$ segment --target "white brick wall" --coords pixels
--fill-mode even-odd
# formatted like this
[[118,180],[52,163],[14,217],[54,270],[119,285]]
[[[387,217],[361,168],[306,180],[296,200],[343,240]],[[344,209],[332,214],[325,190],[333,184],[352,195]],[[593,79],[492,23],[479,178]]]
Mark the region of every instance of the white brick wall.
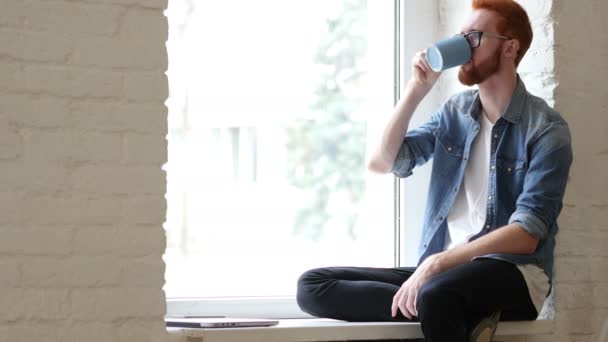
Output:
[[0,325],[0,341],[166,341],[162,317],[165,312],[163,252],[165,241],[162,225],[165,215],[165,173],[160,167],[167,160],[165,100],[168,94],[165,72],[167,65],[167,23],[163,13],[167,0],[0,0],[0,152]]
[[[564,0],[519,0],[531,18],[535,37],[532,45],[519,67],[519,71],[529,91],[544,98],[558,109],[569,123],[573,139],[574,159],[563,210],[561,214],[556,254],[556,285],[554,306],[545,312],[556,320],[556,332],[548,336],[532,336],[508,339],[508,341],[597,341],[603,319],[608,319],[608,212],[607,179],[602,171],[608,167],[608,137],[605,133],[608,122],[608,88],[604,85],[608,76],[608,27],[604,19],[608,11],[608,2],[601,0],[570,1]],[[440,18],[445,36],[459,31],[463,19],[470,9],[470,0],[439,0]],[[462,88],[455,80],[455,71],[442,76],[441,97],[445,99],[453,92]]]
[[607,217],[608,199],[606,192],[608,185],[602,171],[608,166],[608,140],[605,129],[608,124],[608,108],[605,101],[608,96],[608,89],[603,85],[608,75],[608,39],[608,27],[605,23],[605,16],[608,12],[608,3],[601,0],[587,0],[576,3],[562,0],[554,0],[551,13],[554,22],[555,42],[554,50],[555,60],[555,77],[559,84],[555,90],[555,106],[569,122],[573,139],[574,161],[564,207],[561,217],[561,230],[557,248],[556,266],[559,273],[556,294],[557,341],[597,341],[599,330],[604,319],[608,319],[608,229]]

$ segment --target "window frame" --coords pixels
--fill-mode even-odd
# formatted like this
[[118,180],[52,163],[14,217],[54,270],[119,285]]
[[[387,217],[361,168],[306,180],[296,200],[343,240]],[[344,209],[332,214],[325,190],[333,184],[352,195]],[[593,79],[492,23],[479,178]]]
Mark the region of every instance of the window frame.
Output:
[[[294,296],[281,296],[279,297],[259,297],[167,298],[167,316],[235,316],[257,318],[308,318],[313,317],[299,310]],[[416,1],[394,0],[395,39],[394,50],[394,105],[398,101],[403,87],[402,80],[411,77],[410,60],[404,61],[403,56],[411,56],[435,37],[437,29],[437,5],[436,1],[420,3]],[[403,200],[404,188],[403,180],[394,177],[394,266],[411,265],[411,260],[408,264],[401,252],[404,244],[404,204]],[[426,33],[407,36],[407,42],[403,41],[406,32],[420,32],[420,27],[426,27],[430,29]],[[436,104],[435,97],[431,93],[431,103]]]

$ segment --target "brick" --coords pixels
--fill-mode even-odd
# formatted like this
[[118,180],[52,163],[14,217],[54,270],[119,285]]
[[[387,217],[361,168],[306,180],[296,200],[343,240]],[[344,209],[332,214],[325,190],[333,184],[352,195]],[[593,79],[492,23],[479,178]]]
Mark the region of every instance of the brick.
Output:
[[73,67],[41,65],[30,65],[25,68],[27,90],[36,91],[40,91],[55,95],[73,97],[112,98],[119,98],[122,94],[121,90],[122,84],[122,73],[115,71],[97,70]]
[[593,302],[593,285],[590,283],[585,283],[581,284],[559,284],[556,294],[556,299],[557,305],[561,310],[574,309],[579,309],[591,307]]
[[20,65],[16,63],[2,61],[0,64],[0,75],[3,75],[0,78],[0,89],[20,90],[24,89],[25,85],[25,77]]
[[573,257],[561,257],[555,259],[555,275],[556,281],[560,283],[565,282],[576,282],[574,283],[589,282],[591,279],[591,273],[589,261],[587,258]]
[[156,10],[144,10],[135,8],[127,11],[123,19],[120,35],[125,38],[131,40],[149,40],[153,38],[156,42],[163,43],[168,40],[168,23],[167,18],[162,11]]
[[25,0],[24,12],[25,18],[25,27],[40,30],[73,34],[90,34],[111,35],[118,31],[119,23],[119,19],[124,9],[118,6],[90,4],[83,4],[75,2],[55,1],[46,1],[42,2],[38,1]]
[[111,226],[98,226],[96,227],[90,227],[80,228],[75,232],[73,244],[73,251],[74,255],[83,256],[110,255],[114,255],[117,250],[117,242],[120,238],[117,229]]
[[107,167],[105,166],[84,166],[76,169],[73,174],[73,182],[75,190],[85,194],[108,195],[124,195],[147,194],[166,194],[166,178],[165,173],[160,167],[126,166]]
[[581,227],[580,226],[581,230],[589,231],[593,231],[608,232],[608,224],[604,223],[608,221],[608,204],[600,203],[593,203],[588,203],[588,204],[581,208],[579,213],[576,218],[575,218]]
[[50,132],[37,132],[30,137],[29,146],[29,158],[33,160],[42,161],[79,161],[102,162],[119,162],[122,157],[122,137],[117,134],[108,134],[89,132],[81,132],[77,133],[73,132],[58,131]]
[[25,341],[48,342],[53,342],[62,341],[58,339],[59,333],[63,328],[55,321],[47,321],[43,322],[37,321],[19,321],[3,327],[0,325],[0,334],[3,342],[21,342]]
[[68,342],[99,341],[118,341],[116,330],[120,324],[111,323],[109,322],[104,323],[96,322],[87,322],[79,321],[75,324],[69,324],[60,330],[57,341]]
[[161,255],[166,250],[166,244],[165,233],[161,224],[156,225],[146,226],[126,226],[120,227],[119,234],[119,238],[115,245],[117,255],[132,257],[140,257],[154,255]]
[[76,231],[74,235],[74,247],[73,251],[74,255],[85,257],[92,256],[106,256],[110,255],[124,257],[139,257],[162,254],[165,248],[164,232],[160,223],[153,226],[128,226],[119,228],[107,227],[93,227],[81,228]]
[[[160,40],[144,39],[136,39],[132,40],[102,37],[98,37],[92,38],[88,37],[85,39],[80,39],[76,44],[73,57],[73,61],[74,65],[95,66],[109,68],[150,69],[154,69],[167,70],[167,48]],[[118,51],[122,53],[115,53]]]
[[608,308],[608,283],[597,283],[594,285],[593,294],[593,306],[597,308]]
[[129,72],[125,74],[124,89],[125,95],[127,99],[135,101],[165,102],[168,96],[168,83],[166,75],[161,71],[149,72],[142,71],[140,72]]
[[[124,325],[117,327],[117,342],[165,342],[174,341],[172,342],[182,341],[182,339],[175,336],[167,336],[166,329],[163,323],[162,317],[158,317],[155,319],[143,319],[131,320],[128,325]],[[196,340],[192,340],[188,339],[189,342],[196,342]]]
[[17,260],[2,260],[0,263],[0,274],[2,275],[0,278],[0,288],[13,287],[17,287],[21,285],[21,274],[19,268],[19,264]]
[[24,295],[24,290],[20,288],[3,288],[0,292],[0,307],[3,308],[0,312],[0,321],[11,321],[20,318],[21,314],[20,308],[22,304]]
[[591,319],[593,311],[587,307],[582,309],[568,310],[559,310],[556,317],[556,329],[559,334],[589,334],[593,332],[593,324]]
[[23,143],[23,139],[18,129],[11,127],[7,119],[0,116],[0,160],[13,160],[19,158],[23,153],[24,144]]
[[115,286],[119,284],[119,276],[121,271],[120,260],[114,257],[86,257],[78,256],[77,258],[61,259],[39,259],[27,261],[22,267],[23,285],[27,287],[46,288],[63,288],[96,287]]
[[5,55],[15,59],[32,61],[66,62],[72,50],[72,41],[64,36],[52,33],[44,32],[25,32],[13,29],[2,29],[0,32],[0,55]]
[[109,225],[113,224],[119,220],[121,214],[120,201],[113,199],[64,198],[50,197],[39,197],[28,200],[28,209],[29,213],[27,220],[34,223],[47,224],[73,224],[96,225]]
[[[544,334],[542,335],[535,335],[525,336],[524,339],[525,342],[565,342],[568,340],[563,339],[559,339],[556,335],[552,334]],[[496,340],[496,342],[501,342],[500,340]]]
[[69,290],[65,289],[25,289],[23,293],[23,298],[21,302],[21,306],[17,310],[24,319],[64,319],[68,317],[70,308],[69,299]]
[[[69,170],[63,166],[51,165],[25,161],[9,162],[0,163],[0,169],[2,169],[2,177],[0,177],[0,188],[15,191],[19,191],[25,193],[42,195],[54,193],[60,193],[65,191],[69,191]],[[43,172],[44,177],[40,177]]]
[[166,198],[163,196],[145,197],[136,197],[123,200],[123,211],[122,222],[134,224],[156,224],[164,222],[166,218],[167,206]]
[[70,125],[70,118],[68,108],[68,100],[60,98],[37,95],[19,94],[6,94],[1,95],[0,106],[0,113],[4,114],[7,119],[21,126],[49,128],[60,127],[64,128]]
[[[590,217],[585,216],[589,214],[588,210],[589,210],[588,206],[584,204],[569,204],[567,200],[564,203],[564,208],[561,213],[558,219],[560,230],[558,234],[558,238],[561,238],[562,233],[567,230],[568,231],[588,231],[592,229],[591,224],[592,225]],[[571,191],[567,191],[567,194],[574,195]]]
[[7,191],[7,189],[0,189],[0,224],[17,224],[23,222],[23,207],[24,203],[19,192],[13,191]]
[[131,6],[138,6],[144,8],[166,9],[168,0],[83,0],[83,2],[95,3],[112,4]]
[[602,257],[594,257],[590,259],[589,263],[590,275],[592,282],[607,283],[608,281],[608,258]]
[[120,274],[120,284],[125,287],[150,287],[156,285],[162,287],[165,281],[164,277],[165,271],[165,264],[162,259],[156,256],[151,256],[134,260],[128,260],[122,263]]
[[95,130],[111,132],[123,132],[128,131],[146,133],[160,134],[165,135],[167,130],[167,108],[162,104],[121,104],[87,100],[85,101],[75,101],[70,108],[72,118],[72,123],[77,127],[89,130]]
[[608,241],[608,234],[601,232],[582,232],[563,230],[557,236],[558,241],[556,251],[556,255],[561,256],[581,256],[585,255],[592,256],[608,256],[608,250],[605,246],[606,241]]
[[159,134],[154,135],[132,134],[126,134],[124,141],[124,162],[131,164],[152,164],[161,165],[167,162],[168,156],[168,144],[166,138]]
[[18,27],[22,25],[23,17],[24,13],[23,2],[22,0],[2,0],[2,9],[0,12],[0,27],[5,26],[11,26]]
[[70,228],[50,227],[28,227],[26,228],[0,228],[2,239],[0,239],[0,253],[5,254],[28,255],[68,255],[71,251],[71,241],[72,231]]
[[165,246],[162,228],[158,230],[156,235],[152,226],[142,226],[126,227],[118,229],[100,226],[101,227],[93,227],[81,228],[77,230],[74,236],[74,255],[85,256],[98,256],[109,255],[135,257],[145,256],[164,253]]
[[120,288],[80,289],[75,289],[71,291],[70,301],[72,305],[71,310],[72,314],[82,320],[87,321],[95,321],[102,322],[116,319],[138,317],[142,318],[147,317],[156,317],[159,315],[164,315],[166,304],[163,291],[159,288],[132,288],[122,287]]

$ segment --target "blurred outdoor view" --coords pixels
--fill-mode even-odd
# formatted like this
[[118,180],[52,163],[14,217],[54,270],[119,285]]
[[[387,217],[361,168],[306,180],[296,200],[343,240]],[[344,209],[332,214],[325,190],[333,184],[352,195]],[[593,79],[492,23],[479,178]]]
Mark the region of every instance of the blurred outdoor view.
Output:
[[229,1],[213,0],[170,0],[166,14],[169,19],[169,117],[167,178],[167,249],[164,258],[167,264],[165,289],[167,297],[294,296],[297,277],[307,269],[324,266],[393,266],[394,189],[392,176],[371,174],[365,167],[365,159],[378,142],[381,128],[393,106],[394,48],[393,1],[339,0],[288,1],[284,0]]

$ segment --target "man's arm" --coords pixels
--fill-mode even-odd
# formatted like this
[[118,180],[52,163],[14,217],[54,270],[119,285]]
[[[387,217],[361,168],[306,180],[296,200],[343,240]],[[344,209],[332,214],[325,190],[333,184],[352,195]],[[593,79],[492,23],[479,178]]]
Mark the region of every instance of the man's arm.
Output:
[[406,318],[410,319],[418,315],[416,307],[418,292],[422,285],[435,275],[469,261],[474,257],[494,253],[521,254],[530,254],[534,252],[539,241],[526,231],[515,224],[509,224],[466,244],[455,247],[449,250],[432,255],[425,259],[417,268],[415,272],[402,286],[394,297],[391,309],[391,313],[394,318],[397,314],[397,310],[400,310]]
[[434,259],[436,269],[439,273],[469,261],[475,257],[493,253],[504,254],[531,254],[536,250],[539,240],[533,236],[517,224],[509,224],[482,236],[475,240],[470,242],[439,253]]
[[412,71],[413,77],[408,83],[390,118],[384,129],[380,143],[368,161],[368,169],[375,172],[384,173],[391,172],[397,155],[403,142],[405,133],[408,129],[410,120],[415,110],[422,100],[429,92],[438,78],[440,74],[431,70],[426,61],[425,53],[420,52],[412,59]]

